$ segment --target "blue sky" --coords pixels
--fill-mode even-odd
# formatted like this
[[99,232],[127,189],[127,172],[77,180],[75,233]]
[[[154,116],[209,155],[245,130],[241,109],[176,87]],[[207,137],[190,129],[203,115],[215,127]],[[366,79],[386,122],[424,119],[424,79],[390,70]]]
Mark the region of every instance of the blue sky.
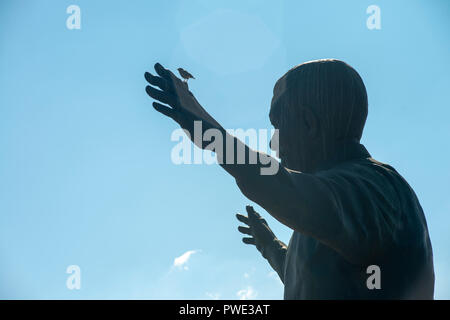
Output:
[[[217,165],[174,165],[169,156],[175,144],[169,138],[176,125],[155,112],[145,91],[144,72],[158,62],[173,70],[182,66],[197,78],[189,81],[191,90],[203,106],[226,128],[271,128],[268,113],[274,82],[293,66],[312,59],[337,58],[346,61],[360,73],[369,92],[369,115],[362,141],[375,159],[391,164],[404,176],[417,193],[426,214],[435,256],[436,299],[450,299],[450,200],[449,137],[449,29],[450,2],[444,0],[424,1],[229,1],[192,0],[188,1],[21,1],[3,0],[0,8],[0,298],[63,299],[211,299],[282,299],[283,287],[256,249],[242,244],[235,213],[244,211],[249,201],[242,195],[232,179]],[[81,290],[67,290],[66,267],[77,264],[81,269]],[[81,30],[66,29],[67,8],[72,3],[81,8]],[[368,30],[366,8],[373,3],[381,8],[381,30]],[[287,243],[292,232],[256,206],[280,239]]]

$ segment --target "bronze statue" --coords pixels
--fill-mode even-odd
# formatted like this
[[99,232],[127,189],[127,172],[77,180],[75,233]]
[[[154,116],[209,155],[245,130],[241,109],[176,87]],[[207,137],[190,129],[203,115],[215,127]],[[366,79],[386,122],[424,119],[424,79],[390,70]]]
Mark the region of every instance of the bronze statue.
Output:
[[[269,116],[274,127],[279,130],[279,144],[274,146],[282,162],[275,174],[263,176],[260,169],[277,160],[251,149],[239,140],[229,135],[220,125],[198,102],[185,83],[158,63],[154,66],[158,76],[145,72],[145,78],[152,86],[145,87],[149,96],[160,102],[153,102],[154,109],[174,120],[194,138],[194,121],[202,121],[202,130],[217,129],[232,142],[232,150],[244,149],[246,158],[269,159],[264,162],[238,164],[224,159],[236,156],[236,152],[230,153],[230,145],[214,150],[221,166],[234,177],[242,193],[249,199],[257,203],[276,219],[294,231],[288,246],[278,240],[262,217],[248,205],[247,210],[248,216],[237,215],[237,219],[248,226],[239,226],[239,231],[248,236],[243,239],[244,243],[255,245],[277,273],[285,286],[284,299],[434,299],[434,274],[432,249],[424,214],[415,193],[401,175],[391,166],[374,160],[360,141],[368,112],[367,93],[363,82],[358,73],[346,63],[333,59],[322,59],[301,64],[291,69],[276,82]],[[368,269],[380,271],[381,283],[370,287]],[[202,148],[207,148],[204,142],[191,140]]]

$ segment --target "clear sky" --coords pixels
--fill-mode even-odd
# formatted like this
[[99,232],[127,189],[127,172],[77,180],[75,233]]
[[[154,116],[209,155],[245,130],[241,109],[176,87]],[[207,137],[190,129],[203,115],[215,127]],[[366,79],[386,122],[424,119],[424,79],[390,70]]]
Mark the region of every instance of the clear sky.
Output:
[[[450,299],[450,151],[449,54],[450,2],[446,0],[263,1],[218,1],[200,0],[178,1],[130,1],[54,0],[24,1],[1,0],[0,9],[0,298],[73,299],[131,298],[138,299],[282,299],[283,287],[256,249],[242,244],[235,212],[245,213],[245,205],[250,203],[240,192],[233,180],[217,165],[174,165],[169,156],[175,144],[169,137],[177,125],[155,112],[145,91],[144,72],[158,62],[173,70],[182,66],[197,78],[189,81],[190,88],[202,105],[226,128],[271,128],[268,115],[273,85],[290,68],[305,61],[322,58],[342,59],[354,67],[365,81],[369,98],[369,115],[362,141],[375,159],[391,164],[404,176],[417,193],[426,214],[435,256],[436,299]],[[381,30],[369,30],[366,25],[368,5],[377,4],[381,10]],[[259,207],[255,206],[281,240],[288,242],[292,231],[278,223]],[[77,264],[81,269],[81,290],[68,290],[66,267]],[[66,8],[73,3],[81,8],[81,29],[68,30]]]

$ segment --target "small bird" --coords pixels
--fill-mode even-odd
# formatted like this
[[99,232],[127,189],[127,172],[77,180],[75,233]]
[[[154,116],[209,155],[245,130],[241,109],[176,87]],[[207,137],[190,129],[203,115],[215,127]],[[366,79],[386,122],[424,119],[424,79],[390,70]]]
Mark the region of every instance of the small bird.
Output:
[[179,68],[177,69],[179,73],[184,80],[183,82],[187,82],[187,80],[191,78],[194,79],[195,79],[190,73],[185,70],[181,68]]

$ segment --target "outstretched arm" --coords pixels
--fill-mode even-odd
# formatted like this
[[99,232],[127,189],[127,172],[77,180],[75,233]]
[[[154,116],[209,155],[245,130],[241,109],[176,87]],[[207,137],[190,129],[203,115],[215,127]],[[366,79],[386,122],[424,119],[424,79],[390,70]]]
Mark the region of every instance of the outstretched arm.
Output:
[[284,283],[284,267],[287,247],[284,243],[277,239],[275,235],[269,227],[265,219],[264,219],[254,210],[252,206],[247,206],[246,208],[248,216],[237,214],[236,216],[239,221],[247,225],[249,227],[239,226],[238,230],[245,235],[251,236],[242,238],[244,243],[255,246],[265,259],[267,259],[272,268],[276,271],[283,283]]
[[[278,164],[277,160],[265,154],[253,150],[236,138],[230,135],[199,103],[194,96],[189,90],[186,82],[182,81],[171,72],[157,63],[155,69],[159,76],[155,76],[148,72],[145,73],[145,79],[155,87],[147,86],[146,91],[150,96],[159,102],[153,102],[153,107],[159,112],[171,118],[175,121],[187,132],[189,137],[199,148],[206,149],[210,142],[203,141],[203,139],[194,139],[199,134],[203,135],[207,129],[216,129],[222,136],[223,148],[213,150],[216,154],[218,161],[225,170],[237,179],[242,179],[261,174],[265,168],[275,165],[278,170]],[[245,160],[243,164],[238,164],[238,160],[243,155]],[[256,163],[250,163],[249,159],[256,159]],[[195,126],[195,122],[201,123],[201,126]],[[194,131],[202,129],[200,133]],[[154,88],[159,87],[161,90]]]

